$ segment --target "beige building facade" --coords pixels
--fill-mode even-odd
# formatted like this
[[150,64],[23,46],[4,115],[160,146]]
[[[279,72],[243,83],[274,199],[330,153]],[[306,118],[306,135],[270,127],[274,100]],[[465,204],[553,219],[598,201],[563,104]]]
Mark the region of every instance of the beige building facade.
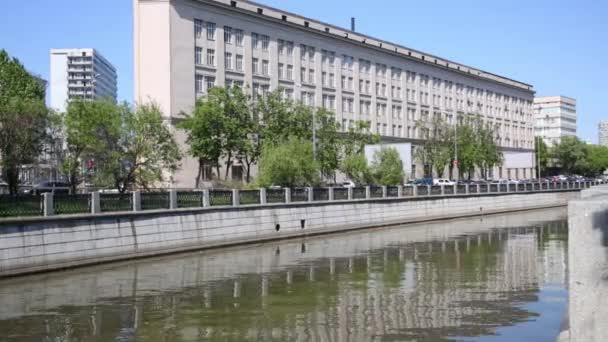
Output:
[[[345,29],[248,1],[212,0],[134,0],[134,77],[136,101],[156,101],[164,111],[167,121],[173,124],[180,120],[181,114],[192,111],[196,99],[213,86],[241,85],[255,97],[281,87],[285,97],[302,101],[308,105],[328,108],[334,112],[337,120],[345,130],[359,120],[368,121],[373,131],[379,133],[385,141],[420,143],[421,134],[414,122],[441,115],[454,123],[457,116],[476,114],[497,126],[497,141],[504,151],[518,155],[516,159],[508,158],[503,167],[494,169],[493,178],[529,178],[534,176],[534,126],[532,106],[534,91],[530,85]],[[186,158],[181,169],[171,179],[172,185],[182,187],[192,186],[197,172],[197,162]],[[423,166],[413,161],[411,177],[422,176]],[[175,131],[180,143],[185,142],[183,133]],[[518,162],[509,165],[511,159]]]
[[534,102],[535,130],[536,136],[541,137],[545,143],[549,146],[560,143],[562,137],[567,136],[576,136],[577,130],[577,121],[576,100],[572,98],[564,96],[548,96],[546,97],[535,97]]

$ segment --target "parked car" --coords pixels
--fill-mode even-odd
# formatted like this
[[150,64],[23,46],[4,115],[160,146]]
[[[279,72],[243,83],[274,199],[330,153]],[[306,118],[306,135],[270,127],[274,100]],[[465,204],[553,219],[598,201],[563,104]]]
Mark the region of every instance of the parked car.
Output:
[[415,185],[433,185],[433,179],[431,178],[417,178],[419,179],[415,179],[408,182],[408,184]]
[[452,186],[456,184],[457,183],[448,179],[434,179],[433,181],[433,185],[443,185]]
[[341,185],[342,187],[347,188],[352,188],[356,187],[356,184],[352,181],[344,181]]
[[30,194],[34,195],[39,194],[52,192],[58,194],[70,194],[70,184],[65,182],[49,181],[42,181],[37,184],[33,186],[29,189],[25,189],[21,192],[24,194]]

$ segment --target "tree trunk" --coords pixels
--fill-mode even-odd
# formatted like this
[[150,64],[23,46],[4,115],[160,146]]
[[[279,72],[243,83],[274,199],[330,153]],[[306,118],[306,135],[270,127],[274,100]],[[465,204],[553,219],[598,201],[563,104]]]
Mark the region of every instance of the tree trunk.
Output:
[[5,169],[5,177],[6,177],[5,181],[7,182],[8,186],[9,194],[14,195],[18,194],[19,179],[18,170],[14,167],[10,166]]
[[228,180],[229,170],[230,172],[230,167],[232,164],[232,153],[229,153],[225,163],[226,167],[225,174],[225,180]]
[[251,178],[251,163],[246,162],[245,164],[246,166],[246,182],[249,183]]
[[204,165],[204,161],[200,158],[199,157],[198,164],[198,173],[195,180],[195,186],[197,189],[200,188],[202,174]]

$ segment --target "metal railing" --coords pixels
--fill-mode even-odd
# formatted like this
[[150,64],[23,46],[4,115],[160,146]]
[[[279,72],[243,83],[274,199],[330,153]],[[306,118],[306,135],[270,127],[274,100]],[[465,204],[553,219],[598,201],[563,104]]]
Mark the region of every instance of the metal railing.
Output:
[[543,192],[548,191],[569,191],[587,188],[600,183],[596,182],[572,182],[554,183],[547,182],[543,183],[478,184],[447,186],[408,185],[404,186],[337,188],[313,188],[234,190],[221,189],[182,191],[173,190],[156,192],[137,192],[123,194],[94,192],[89,194],[77,194],[73,195],[46,193],[42,195],[0,195],[0,218],[81,214],[92,214],[116,212],[156,210],[169,210],[183,208],[197,208],[223,206],[231,207],[241,205],[271,205],[289,203],[317,202],[374,200],[390,198],[406,198],[468,195],[473,196]]

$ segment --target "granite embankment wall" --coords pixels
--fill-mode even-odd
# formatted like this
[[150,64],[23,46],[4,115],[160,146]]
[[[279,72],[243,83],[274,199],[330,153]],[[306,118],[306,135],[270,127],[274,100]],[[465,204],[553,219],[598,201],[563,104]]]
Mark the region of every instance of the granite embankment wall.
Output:
[[585,342],[603,342],[608,341],[608,186],[598,186],[581,192],[581,199],[571,201],[568,206],[569,230],[569,310],[568,314],[569,328],[561,334],[560,341]]
[[343,231],[396,224],[428,221],[551,207],[564,206],[571,200],[579,197],[579,190],[562,190],[536,193],[461,195],[415,198],[388,198],[369,200],[333,201],[258,205],[235,207],[169,210],[39,218],[4,221],[0,222],[0,277],[52,270],[84,265],[200,249]]

